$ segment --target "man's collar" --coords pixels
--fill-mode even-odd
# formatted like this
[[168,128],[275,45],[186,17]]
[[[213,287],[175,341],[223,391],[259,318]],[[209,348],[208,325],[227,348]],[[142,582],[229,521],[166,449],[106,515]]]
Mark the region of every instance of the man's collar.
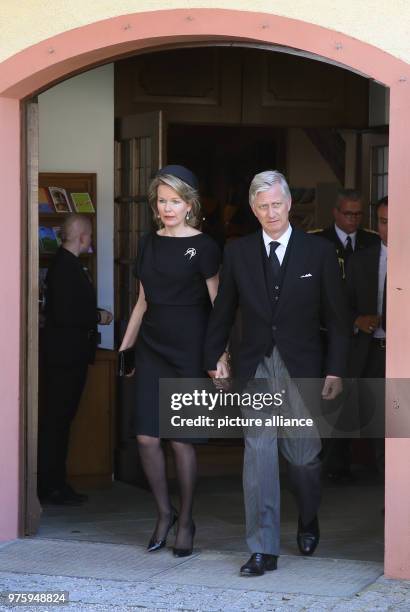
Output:
[[292,231],[292,227],[289,223],[288,227],[282,235],[278,238],[274,239],[271,237],[263,230],[262,231],[263,238],[266,248],[269,246],[272,241],[278,242],[286,248],[290,239],[290,238]]
[[354,232],[350,234],[348,234],[336,225],[336,223],[335,222],[334,226],[336,233],[339,239],[342,243],[344,245],[348,236],[350,236],[353,240],[356,236],[357,232]]

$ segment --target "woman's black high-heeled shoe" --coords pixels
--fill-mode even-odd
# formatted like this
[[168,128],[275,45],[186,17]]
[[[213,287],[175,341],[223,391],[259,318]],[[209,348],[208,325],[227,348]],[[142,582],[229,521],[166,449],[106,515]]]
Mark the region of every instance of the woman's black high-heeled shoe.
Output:
[[192,521],[191,531],[192,537],[192,544],[191,548],[173,548],[173,555],[176,557],[184,557],[189,556],[192,554],[193,550],[193,542],[196,530],[196,527],[194,521]]
[[153,552],[161,549],[165,547],[168,534],[171,529],[176,523],[178,519],[178,515],[176,510],[172,508],[172,516],[169,525],[165,534],[164,538],[160,540],[155,540],[155,531],[149,542],[147,548],[147,552]]

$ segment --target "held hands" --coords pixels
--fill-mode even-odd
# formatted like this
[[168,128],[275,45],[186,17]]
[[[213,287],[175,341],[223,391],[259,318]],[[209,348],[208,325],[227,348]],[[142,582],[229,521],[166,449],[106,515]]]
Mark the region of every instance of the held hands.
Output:
[[229,354],[225,351],[218,360],[217,365],[217,369],[208,371],[209,377],[216,379],[220,379],[229,378],[230,374],[229,361]]
[[113,317],[112,313],[106,310],[100,308],[99,312],[100,316],[100,320],[98,322],[99,325],[108,325],[112,322],[113,318]]
[[328,375],[325,380],[322,391],[322,398],[325,400],[332,400],[336,398],[341,392],[343,388],[342,379],[339,377]]
[[380,316],[376,315],[359,315],[356,319],[354,323],[355,326],[364,333],[371,334],[379,327],[380,323]]
[[221,356],[218,361],[216,370],[208,371],[209,376],[213,379],[213,383],[217,389],[223,389],[227,390],[231,384],[229,380],[230,376],[229,354],[225,351]]

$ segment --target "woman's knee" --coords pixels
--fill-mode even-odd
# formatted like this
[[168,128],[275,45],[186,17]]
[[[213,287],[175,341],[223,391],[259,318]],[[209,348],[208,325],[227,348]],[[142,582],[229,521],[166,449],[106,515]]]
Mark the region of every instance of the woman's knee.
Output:
[[161,443],[160,439],[152,436],[142,435],[138,435],[137,437],[137,441],[139,448],[155,448],[159,447]]
[[177,453],[180,452],[185,452],[189,453],[191,452],[195,452],[194,446],[190,443],[186,443],[182,441],[170,440],[170,444],[173,451]]

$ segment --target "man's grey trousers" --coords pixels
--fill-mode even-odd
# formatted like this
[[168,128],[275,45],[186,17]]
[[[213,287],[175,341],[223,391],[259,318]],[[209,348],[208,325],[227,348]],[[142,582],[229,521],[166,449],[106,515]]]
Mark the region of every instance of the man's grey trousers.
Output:
[[[317,514],[321,496],[321,466],[319,455],[321,448],[320,437],[316,427],[286,429],[270,426],[251,429],[245,433],[245,446],[243,480],[246,520],[246,537],[248,546],[251,552],[278,555],[280,550],[280,509],[279,450],[287,461],[290,486],[296,498],[299,512],[303,524],[308,524]],[[258,412],[251,408],[242,408],[243,417],[263,417],[281,414],[285,417],[305,418],[310,416],[296,384],[290,376],[275,346],[272,355],[265,358],[258,366],[253,383],[258,386],[258,379],[266,379],[263,384],[269,393],[284,392],[282,406]]]

